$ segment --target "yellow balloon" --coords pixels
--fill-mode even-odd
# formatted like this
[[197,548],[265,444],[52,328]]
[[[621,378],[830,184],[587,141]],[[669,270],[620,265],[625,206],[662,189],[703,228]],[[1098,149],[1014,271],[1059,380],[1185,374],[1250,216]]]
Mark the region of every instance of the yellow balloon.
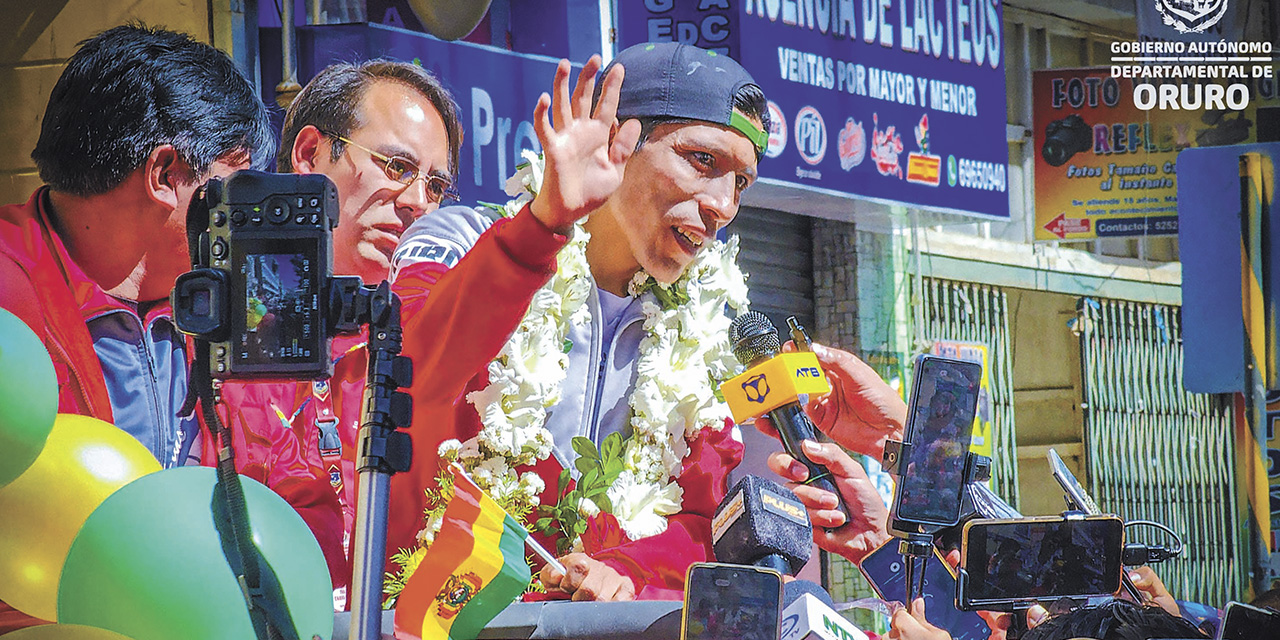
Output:
[[81,625],[52,624],[31,627],[8,633],[3,636],[5,640],[130,640],[129,638],[112,631]]
[[0,599],[26,614],[50,621],[55,620],[59,578],[72,542],[89,515],[113,492],[143,475],[160,470],[159,462],[140,442],[119,428],[91,417],[60,413],[56,418],[45,447],[30,467],[11,483],[0,488]]

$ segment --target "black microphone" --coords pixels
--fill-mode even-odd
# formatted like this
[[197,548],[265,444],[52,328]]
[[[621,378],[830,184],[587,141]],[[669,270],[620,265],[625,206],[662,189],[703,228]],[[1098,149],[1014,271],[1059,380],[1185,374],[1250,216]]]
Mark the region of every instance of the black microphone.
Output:
[[[789,455],[806,466],[809,474],[805,483],[833,493],[837,499],[837,509],[845,516],[846,524],[849,520],[849,514],[827,468],[810,460],[803,452],[800,445],[803,440],[816,440],[818,430],[806,414],[798,401],[791,401],[767,412],[779,435],[785,450]],[[729,326],[729,339],[736,359],[748,369],[780,355],[781,344],[777,330],[769,318],[759,312],[749,311],[737,316]]]
[[773,569],[783,574],[794,575],[807,563],[811,555],[813,540],[812,527],[804,506],[789,490],[775,482],[761,477],[748,475],[741,479],[719,504],[712,520],[713,551],[717,560],[724,563],[750,565]]

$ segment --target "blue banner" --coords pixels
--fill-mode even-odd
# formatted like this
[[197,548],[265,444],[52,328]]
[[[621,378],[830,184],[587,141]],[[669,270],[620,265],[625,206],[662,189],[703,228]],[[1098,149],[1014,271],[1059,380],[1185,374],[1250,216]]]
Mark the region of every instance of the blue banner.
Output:
[[679,41],[729,53],[751,72],[769,99],[773,123],[767,157],[760,165],[760,176],[793,185],[867,199],[1001,219],[1009,218],[1007,167],[1006,109],[1001,0],[640,0],[619,4],[619,48],[645,41]]
[[[457,102],[464,136],[456,182],[463,204],[507,201],[502,187],[520,162],[522,149],[541,150],[532,123],[532,112],[540,94],[550,90],[558,60],[546,57],[511,53],[484,46],[461,42],[444,42],[426,35],[379,25],[299,27],[299,80],[304,84],[321,69],[336,62],[360,61],[378,57],[417,62],[438,76]],[[274,86],[279,80],[279,30],[263,30],[263,84],[268,104],[274,103]]]

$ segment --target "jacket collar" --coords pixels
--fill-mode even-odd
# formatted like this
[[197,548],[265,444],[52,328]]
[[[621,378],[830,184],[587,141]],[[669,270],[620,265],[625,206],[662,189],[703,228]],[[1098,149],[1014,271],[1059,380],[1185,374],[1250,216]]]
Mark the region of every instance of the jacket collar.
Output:
[[[60,270],[74,298],[81,315],[85,321],[116,311],[126,311],[141,316],[136,303],[123,301],[110,295],[99,285],[90,279],[72,259],[61,237],[56,233],[47,188],[43,187],[36,196],[37,212],[42,228],[49,230],[49,245]],[[171,316],[168,300],[163,300],[148,309],[143,320],[145,326],[157,318],[167,318]]]

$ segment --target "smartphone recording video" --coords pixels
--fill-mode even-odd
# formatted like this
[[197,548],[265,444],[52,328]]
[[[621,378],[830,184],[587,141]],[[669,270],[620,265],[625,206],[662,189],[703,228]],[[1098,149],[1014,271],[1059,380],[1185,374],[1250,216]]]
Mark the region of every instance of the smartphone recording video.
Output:
[[1090,516],[1086,517],[1054,517],[1011,520],[974,520],[965,525],[962,552],[961,609],[991,609],[1001,605],[1016,605],[1067,597],[1082,598],[1115,594],[1120,589],[1124,539],[1123,522],[1116,516]]
[[903,525],[952,526],[959,522],[965,465],[972,437],[973,424],[977,405],[982,367],[976,363],[925,355],[917,360],[914,384],[905,441],[911,447],[901,463],[901,480],[897,483],[890,528],[904,532]]
[[775,640],[779,637],[782,591],[781,575],[777,572],[749,566],[713,563],[695,563],[688,570],[682,625],[682,640]]

